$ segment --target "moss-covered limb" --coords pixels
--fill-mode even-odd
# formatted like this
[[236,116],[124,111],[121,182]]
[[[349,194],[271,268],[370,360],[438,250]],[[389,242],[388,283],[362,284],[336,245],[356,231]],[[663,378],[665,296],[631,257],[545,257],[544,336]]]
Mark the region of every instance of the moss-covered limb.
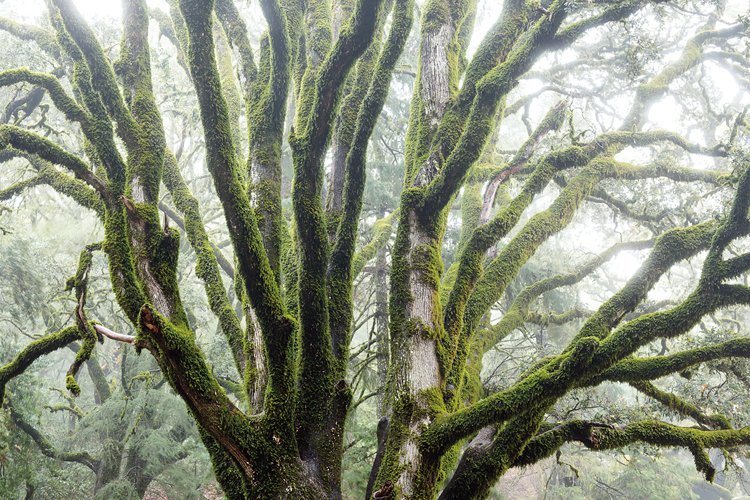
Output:
[[[517,294],[512,304],[499,322],[482,334],[481,341],[485,352],[521,325],[526,321],[533,322],[537,320],[555,320],[555,317],[533,318],[529,309],[534,300],[543,294],[557,288],[572,285],[579,282],[600,266],[617,255],[621,251],[645,249],[654,244],[653,240],[645,240],[615,244],[593,259],[586,263],[574,272],[558,275],[538,281],[526,287]],[[575,317],[580,317],[581,311],[574,310],[559,320],[571,319]]]
[[514,462],[513,467],[522,467],[534,464],[556,453],[562,445],[572,441],[580,441],[591,434],[592,430],[596,428],[612,428],[611,424],[602,423],[593,421],[575,420],[554,425],[550,428],[546,425],[541,427],[539,433],[527,442],[522,453]]
[[224,470],[217,469],[217,474],[223,477],[231,471],[237,472],[232,476],[246,488],[251,488],[246,494],[252,497],[266,497],[279,487],[278,482],[271,479],[287,468],[296,448],[293,435],[280,433],[277,427],[268,428],[265,421],[248,417],[234,406],[218,383],[191,333],[185,329],[173,325],[165,318],[145,305],[140,314],[137,346],[149,349],[156,358],[171,386],[183,399],[201,428],[210,438],[202,437],[215,464],[218,458]]
[[750,223],[748,219],[748,207],[750,203],[750,157],[743,156],[738,158],[736,168],[739,172],[739,177],[734,198],[729,212],[717,230],[703,266],[700,283],[702,287],[714,286],[726,279],[736,277],[747,269],[750,260],[743,256],[733,258],[726,261],[722,258],[724,251],[734,239],[747,233]]
[[[93,352],[85,362],[87,371],[95,389],[95,403],[100,404],[108,400],[111,396],[111,389],[108,381],[95,354]],[[60,395],[68,401],[68,406],[71,407],[75,406],[75,398],[64,391],[60,390]],[[92,322],[93,327],[97,333],[101,334],[102,331],[110,332],[112,331]],[[75,353],[79,352],[81,348],[77,343],[72,343],[68,345],[69,349]]]
[[483,205],[481,192],[484,183],[476,182],[467,182],[464,186],[460,197],[461,211],[461,230],[455,256],[455,260],[459,262],[464,249],[465,249],[475,231],[481,224],[481,217]]
[[186,69],[188,76],[190,73],[189,64],[187,60],[189,48],[189,40],[187,28],[184,18],[180,9],[178,0],[167,0],[169,7],[169,13],[174,31],[179,47],[180,52],[182,52],[185,59]]
[[64,115],[68,120],[80,123],[84,128],[89,120],[88,115],[73,98],[69,96],[55,76],[51,74],[40,73],[34,72],[26,68],[20,68],[11,70],[0,72],[0,86],[7,86],[22,82],[26,82],[43,88],[48,94],[55,105]]
[[198,201],[189,189],[182,176],[175,156],[168,150],[165,155],[163,180],[177,208],[183,215],[183,226],[191,246],[196,254],[196,275],[203,281],[210,309],[217,318],[229,345],[239,374],[244,376],[247,364],[245,357],[247,348],[245,335],[241,327],[240,322],[229,300],[220,272],[219,262],[216,256],[217,249],[211,244],[203,222],[203,218]]
[[[463,367],[468,353],[467,346],[481,318],[499,298],[522,267],[545,240],[568,225],[581,202],[602,178],[613,175],[615,171],[611,162],[606,160],[595,160],[576,175],[549,208],[532,217],[529,221],[488,266],[479,279],[477,269],[468,268],[464,279],[459,268],[459,276],[451,293],[461,299],[450,300],[445,318],[446,329],[450,326],[452,351],[449,383],[460,390]],[[516,221],[536,190],[535,182],[544,181],[550,173],[549,168],[535,171],[533,178],[528,181],[523,193],[516,198],[508,208],[509,229]],[[481,271],[483,252],[474,252],[472,265]]]
[[618,171],[616,178],[624,180],[637,180],[653,178],[665,178],[677,182],[702,182],[714,185],[720,185],[722,181],[728,178],[728,174],[723,172],[679,167],[666,164],[660,164],[644,166],[637,166],[622,162],[616,162],[616,167]]
[[719,285],[714,288],[706,289],[699,287],[690,294],[682,303],[671,309],[642,316],[625,324],[603,340],[600,350],[596,354],[593,360],[603,370],[632,354],[639,348],[658,338],[672,338],[686,333],[705,315],[722,308],[734,305],[744,305],[750,303],[750,288],[739,285]]
[[212,435],[199,424],[198,431],[202,442],[208,452],[217,482],[220,486],[228,498],[236,499],[247,498],[249,487],[247,480],[243,475],[242,471],[232,457]]
[[73,174],[100,193],[103,197],[107,197],[107,189],[103,181],[96,176],[87,164],[78,157],[66,151],[59,146],[39,135],[21,128],[9,125],[0,125],[0,148],[12,147],[23,152],[36,155],[45,160],[69,169]]
[[[466,34],[462,21],[471,22],[475,3],[471,0],[433,0],[426,3],[423,9],[421,25],[418,69],[412,97],[405,153],[406,171],[404,180],[406,186],[412,185],[420,171],[424,171],[421,177],[434,175],[432,163],[442,160],[437,154],[431,162],[424,162],[428,157],[429,150],[450,103],[458,92],[466,46],[458,39]],[[525,4],[517,1],[507,3],[512,6],[503,8],[503,18],[510,17],[507,12],[516,13],[517,7]],[[480,49],[474,60],[485,60],[493,56],[487,54],[486,43]],[[474,78],[470,76],[466,79],[464,87],[473,91]],[[515,38],[516,33],[509,31],[505,45]]]
[[4,396],[4,389],[8,382],[13,378],[23,373],[35,360],[44,355],[48,354],[64,347],[80,338],[80,333],[77,326],[69,326],[33,341],[19,353],[15,357],[12,361],[0,368],[0,397]]
[[638,146],[646,146],[654,143],[661,142],[670,143],[689,153],[715,157],[725,157],[730,155],[726,145],[722,144],[718,144],[710,147],[701,146],[674,132],[666,130],[655,129],[646,131],[628,131],[624,130],[611,132],[606,133],[608,140],[625,145]]
[[[430,119],[439,119],[440,124],[433,137],[427,132],[434,128],[435,124],[425,124],[424,131],[420,135],[420,141],[431,141],[428,164],[433,163],[437,168],[455,147],[463,131],[477,92],[477,83],[495,67],[506,59],[534,16],[533,5],[529,2],[514,0],[506,0],[503,4],[502,14],[485,37],[466,68],[460,90],[452,98],[444,114]],[[456,44],[461,50],[451,50],[450,57],[456,59],[455,65],[448,68],[450,73],[456,71],[460,76],[465,65],[466,31],[471,30],[477,2],[456,2],[452,27],[456,27]],[[420,73],[419,83],[423,81],[429,87],[435,85],[430,80],[430,71],[424,79]],[[424,104],[427,110],[431,107],[429,102],[432,92],[422,92],[422,98],[429,98]],[[427,155],[424,142],[419,148],[421,156]],[[420,71],[425,71],[427,67],[420,67]],[[438,66],[433,61],[429,66]],[[425,168],[427,164],[415,167]],[[427,40],[423,32],[423,40]],[[425,18],[430,14],[426,11]],[[451,87],[456,82],[450,82]]]
[[601,12],[572,23],[566,26],[553,36],[547,43],[550,48],[559,49],[569,45],[586,31],[599,26],[628,17],[650,3],[656,3],[663,0],[649,1],[651,0],[627,0],[604,8]]
[[250,90],[257,77],[257,67],[255,63],[253,52],[248,36],[246,26],[233,0],[217,0],[214,7],[217,16],[226,34],[230,44],[237,53],[239,57],[239,65],[244,81],[245,96],[247,100],[250,94]]
[[595,338],[604,338],[624,314],[636,306],[659,278],[673,263],[688,257],[707,247],[715,230],[716,224],[711,222],[688,228],[669,231],[660,237],[646,262],[622,290],[602,306],[587,322],[564,354],[545,368],[541,366],[530,372],[509,390],[491,396],[463,410],[446,417],[444,422],[433,425],[424,435],[427,446],[441,448],[438,443],[452,442],[490,423],[506,419],[510,408],[520,409],[522,405],[515,398],[524,393],[522,398],[527,406],[529,401],[562,394],[567,390],[564,386],[586,378],[586,371],[596,367],[603,370],[629,354],[655,336],[676,335],[684,332],[709,311],[734,303],[740,303],[748,298],[741,290],[725,290],[715,293],[709,297],[704,294],[694,296],[672,313],[657,313],[629,323],[619,331],[615,341],[610,335],[587,361],[586,368],[582,365],[573,371],[562,369],[563,359],[570,355],[575,360],[574,353],[593,343]]
[[562,125],[567,114],[568,102],[562,100],[550,109],[536,128],[529,136],[506,166],[491,178],[483,196],[480,222],[485,223],[489,221],[491,212],[494,205],[498,188],[512,175],[525,165],[529,160],[539,142],[549,133],[559,129]]
[[358,117],[372,80],[382,43],[382,30],[385,19],[391,10],[388,4],[381,12],[373,37],[373,41],[359,59],[353,72],[350,74],[343,90],[344,94],[341,105],[336,117],[332,138],[332,162],[327,176],[326,205],[326,213],[330,238],[333,242],[343,206],[344,181],[347,157],[352,145]]
[[93,252],[101,249],[101,243],[95,243],[86,246],[80,255],[78,266],[75,275],[66,281],[66,291],[75,290],[77,305],[75,316],[81,339],[82,344],[66,374],[66,388],[75,396],[79,396],[80,388],[75,378],[82,365],[90,359],[97,341],[102,340],[88,320],[85,313],[88,284],[88,277],[93,259]]
[[[533,200],[536,195],[543,190],[557,171],[583,165],[598,154],[601,146],[597,144],[591,144],[584,147],[572,146],[559,151],[555,151],[545,156],[535,165],[532,173],[526,181],[520,194],[508,203],[488,222],[482,225],[472,233],[459,258],[455,281],[452,286],[445,310],[444,321],[447,334],[445,349],[452,354],[449,363],[449,377],[457,380],[461,378],[462,360],[466,353],[467,339],[461,339],[460,333],[464,325],[464,317],[467,305],[484,270],[484,260],[486,252],[494,243],[509,233],[517,223],[523,212]],[[454,360],[458,354],[460,363],[454,365]],[[452,381],[455,388],[460,385]]]
[[712,480],[715,471],[705,451],[709,448],[727,448],[750,444],[750,428],[713,430],[703,430],[680,427],[657,421],[641,421],[629,425],[621,429],[598,427],[592,428],[583,435],[579,434],[569,440],[579,441],[587,447],[593,450],[601,450],[619,448],[635,442],[642,442],[659,446],[674,446],[687,448],[694,456],[697,469],[705,475],[707,480]]
[[[448,364],[448,377],[455,388],[461,387],[456,382],[461,376],[469,338],[461,339],[461,332],[463,328],[465,312],[471,296],[483,272],[485,253],[492,244],[510,231],[518,221],[521,215],[535,197],[551,179],[554,169],[550,161],[542,161],[524,185],[521,192],[512,200],[489,222],[479,227],[472,233],[459,258],[456,277],[451,289],[443,318],[443,322],[447,333],[444,348],[451,355]],[[487,272],[493,271],[491,265]]]
[[603,304],[587,321],[575,338],[581,338],[593,335],[602,338],[606,337],[612,328],[618,324],[626,314],[634,310],[637,305],[645,298],[648,292],[663,274],[676,263],[688,258],[709,247],[717,226],[716,222],[711,221],[686,228],[677,228],[667,231],[658,237],[651,253],[629,281],[615,294]]
[[373,225],[373,235],[370,241],[355,253],[352,259],[352,278],[356,278],[362,271],[367,263],[374,258],[380,249],[387,244],[393,232],[393,226],[398,217],[398,210],[376,221]]
[[577,319],[585,318],[591,314],[590,312],[579,308],[575,308],[559,313],[542,313],[530,311],[526,318],[526,322],[541,326],[556,325],[561,325]]
[[423,453],[440,456],[456,443],[475,432],[491,424],[504,422],[523,414],[545,408],[567,392],[570,387],[596,365],[591,361],[601,346],[597,338],[588,337],[578,341],[570,351],[544,360],[519,378],[519,381],[507,389],[491,395],[465,408],[439,417],[423,432],[419,444]]
[[51,164],[46,164],[39,169],[40,175],[44,180],[44,182],[59,193],[69,197],[83,207],[92,210],[98,215],[100,219],[104,219],[105,209],[105,205],[98,193],[83,182],[73,178],[56,169]]
[[158,25],[160,36],[166,37],[171,42],[178,52],[178,57],[182,62],[179,63],[187,71],[185,56],[182,50],[169,14],[158,8],[149,8],[149,17]]
[[[173,7],[174,1],[170,0],[169,3],[170,13],[165,12],[158,8],[149,8],[149,14],[151,19],[156,22],[159,28],[160,37],[164,37],[168,39],[176,49],[177,55],[177,61],[180,66],[189,77],[189,69],[187,64],[186,45],[186,38],[179,37],[172,16],[174,13]],[[184,35],[184,29],[182,34]]]
[[504,61],[493,68],[477,82],[476,93],[463,131],[454,148],[446,159],[440,172],[429,184],[426,190],[423,207],[427,211],[439,210],[446,206],[463,182],[467,172],[479,156],[494,125],[499,103],[513,87],[517,78],[531,66],[541,52],[540,47],[544,40],[554,34],[562,22],[565,16],[564,2],[553,2],[548,11],[528,31],[521,44],[512,49]]
[[299,282],[299,301],[301,341],[298,435],[304,459],[310,458],[314,460],[325,440],[321,433],[321,426],[330,413],[330,405],[335,383],[336,364],[332,352],[333,348],[329,326],[328,289],[326,273],[329,262],[329,246],[321,195],[323,180],[323,158],[330,138],[334,113],[338,108],[341,87],[355,61],[369,46],[383,2],[359,0],[350,20],[319,69],[315,85],[315,92],[309,118],[304,128],[296,130],[290,139],[293,152],[294,178],[292,198],[300,255]]
[[40,27],[26,24],[20,23],[8,18],[0,17],[0,30],[5,31],[22,40],[33,42],[46,53],[56,60],[60,60],[60,49],[55,40],[54,34]]
[[[129,145],[127,170],[128,194],[137,203],[147,203],[156,209],[164,159],[165,142],[162,120],[154,97],[151,78],[151,66],[148,39],[148,11],[145,1],[134,0],[124,5],[123,14],[123,32],[120,47],[120,58],[116,64],[117,73],[121,80],[125,91],[125,100],[133,121],[127,132],[133,135],[129,138],[123,137],[123,141]],[[119,89],[115,88],[110,91],[119,94]],[[105,59],[98,64],[107,64]],[[118,112],[125,115],[125,109]]]
[[[467,123],[473,124],[464,128],[472,131],[469,138],[484,143],[485,138],[475,139],[479,135],[473,132],[477,129],[471,121],[477,119],[477,125],[487,126],[488,120],[481,115],[487,114],[488,104],[492,103],[492,93],[505,94],[512,86],[516,75],[524,72],[535,58],[536,54],[549,48],[549,43],[554,39],[556,27],[561,23],[547,23],[543,22],[554,12],[554,3],[549,11],[529,32],[528,40],[524,40],[523,45],[515,48],[508,56],[505,62],[497,66],[483,78],[477,88],[482,90],[477,92]],[[470,154],[460,154],[461,143],[468,135],[464,132],[456,147],[446,159],[445,165],[440,174],[430,186],[425,202],[429,206],[435,203],[439,206],[444,206],[460,185],[467,171],[476,159]],[[587,29],[604,23],[622,19],[645,4],[637,0],[629,7],[625,4],[606,10],[595,23],[582,25],[580,30],[573,30],[564,41],[568,44]],[[464,148],[466,153],[482,149],[475,144],[469,144],[468,140]],[[482,113],[477,113],[477,105],[481,102]],[[542,30],[552,28],[540,37]],[[633,129],[633,123],[626,128]],[[454,162],[450,159],[455,155]]]
[[43,176],[38,174],[34,176],[17,182],[7,187],[0,190],[0,201],[8,200],[22,193],[28,189],[45,183]]
[[310,117],[313,109],[316,83],[323,62],[330,52],[333,43],[331,20],[331,6],[329,1],[313,0],[309,2],[299,2],[299,5],[292,5],[288,0],[287,4],[293,12],[289,12],[300,25],[297,29],[292,28],[292,21],[290,17],[290,29],[297,32],[297,37],[300,41],[298,49],[297,89],[296,114],[294,124],[295,129],[303,130]]
[[266,400],[266,415],[278,425],[279,429],[292,434],[293,395],[294,389],[293,377],[295,372],[293,346],[295,324],[293,319],[286,313],[282,297],[264,250],[262,240],[245,187],[241,180],[240,166],[232,142],[227,106],[222,93],[214,55],[211,26],[213,3],[194,0],[181,0],[180,6],[190,37],[189,63],[199,102],[207,150],[207,164],[223,207],[238,263],[238,271],[242,278],[247,294],[261,325],[269,366],[269,383],[271,390]]
[[88,111],[91,118],[89,122],[91,131],[83,130],[89,145],[93,146],[93,150],[88,150],[94,159],[102,164],[107,172],[108,184],[114,198],[123,194],[125,190],[125,177],[126,167],[115,142],[113,127],[102,98],[92,85],[92,75],[81,50],[65,28],[62,18],[58,10],[50,8],[50,19],[57,33],[57,39],[60,46],[68,57],[73,63],[72,83],[78,100]]
[[655,214],[651,214],[645,211],[637,212],[627,202],[617,199],[602,188],[597,188],[592,191],[591,196],[586,200],[592,203],[596,203],[603,204],[609,207],[614,213],[619,214],[630,219],[644,223],[650,228],[664,219],[670,213],[667,209]]
[[731,425],[727,418],[722,415],[708,415],[703,412],[695,405],[671,393],[660,389],[650,382],[645,380],[630,382],[631,386],[641,393],[657,401],[665,406],[681,415],[690,417],[703,426],[719,429],[732,429]]
[[[352,286],[355,270],[355,249],[366,174],[365,170],[368,143],[389,91],[392,72],[403,50],[411,27],[414,4],[413,0],[397,0],[394,7],[389,36],[378,56],[372,73],[363,75],[362,86],[369,86],[358,110],[351,137],[338,137],[343,141],[351,140],[346,158],[342,197],[342,214],[337,228],[329,266],[326,270],[329,301],[329,324],[334,362],[334,378],[341,380],[336,385],[330,419],[325,426],[331,430],[327,433],[333,442],[323,447],[323,464],[332,470],[328,483],[340,485],[340,459],[346,415],[351,401],[351,394],[344,381],[348,364],[352,330],[352,313],[353,309]],[[357,255],[362,262],[374,257],[374,253],[388,241],[394,216],[379,221],[374,229],[373,240]],[[375,29],[380,30],[388,13],[384,8],[377,16],[378,24]],[[358,72],[368,73],[368,63],[366,59],[359,59]],[[366,49],[371,52],[378,52],[379,44]]]
[[245,155],[243,145],[243,138],[247,133],[240,124],[243,106],[247,109],[247,101],[244,97],[236,76],[236,71],[232,55],[232,50],[225,32],[220,23],[214,22],[213,29],[214,43],[219,73],[223,91],[229,108],[230,121],[233,134],[233,142],[237,156],[241,158]]
[[[342,199],[342,214],[337,228],[328,271],[329,296],[335,298],[331,302],[330,321],[334,355],[340,364],[339,369],[340,377],[345,375],[350,340],[353,305],[352,300],[352,284],[358,265],[356,259],[366,262],[375,256],[376,251],[390,239],[392,221],[396,218],[391,215],[377,222],[373,229],[373,239],[355,255],[355,248],[366,178],[367,147],[389,90],[393,70],[402,52],[411,28],[414,6],[412,0],[397,0],[394,5],[390,32],[379,55],[365,96],[357,116],[346,161]],[[381,25],[388,13],[384,10],[378,17]]]
[[455,472],[439,497],[442,500],[469,498],[485,498],[499,477],[507,471],[518,460],[524,449],[523,444],[537,434],[543,419],[545,406],[509,420],[506,425],[498,429],[493,438],[493,428],[482,429],[478,436],[484,438],[480,441],[473,440],[460,459]]
[[281,206],[281,153],[291,72],[291,56],[292,52],[286,18],[277,0],[266,0],[260,3],[269,26],[268,40],[262,67],[262,77],[258,81],[249,105],[250,180],[250,187],[258,224],[271,268],[276,276],[277,283],[281,284],[281,271],[280,267],[282,234],[285,229]]
[[92,456],[87,452],[63,451],[57,448],[38,430],[32,425],[24,419],[22,415],[9,403],[6,407],[10,410],[11,419],[15,425],[29,436],[36,444],[39,448],[42,454],[50,458],[66,462],[74,462],[83,465],[96,474],[98,472],[100,461]]
[[78,47],[91,75],[90,83],[100,96],[107,111],[117,125],[118,132],[128,148],[134,147],[139,136],[134,118],[128,109],[117,85],[114,71],[102,48],[91,29],[83,19],[71,0],[51,0],[56,12],[52,15],[59,14],[65,30]]
[[591,380],[592,385],[597,384],[603,380],[607,380],[619,382],[632,382],[644,380],[652,380],[682,371],[696,365],[724,358],[739,357],[750,357],[750,340],[745,338],[736,338],[724,342],[683,351],[668,355],[644,358],[632,357],[625,358],[603,372],[597,377]]

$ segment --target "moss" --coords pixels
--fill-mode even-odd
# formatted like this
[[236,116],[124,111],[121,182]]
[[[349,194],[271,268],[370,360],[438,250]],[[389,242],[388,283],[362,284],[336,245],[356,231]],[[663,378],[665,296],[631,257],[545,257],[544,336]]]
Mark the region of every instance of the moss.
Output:
[[0,400],[2,400],[4,395],[6,385],[13,378],[23,373],[35,360],[44,355],[48,354],[64,347],[80,338],[80,332],[77,326],[69,326],[51,334],[45,336],[33,341],[20,352],[16,356],[12,361],[0,368]]
[[673,373],[677,373],[696,365],[719,359],[730,357],[750,357],[750,340],[742,338],[736,338],[721,343],[687,350],[664,356],[654,356],[647,358],[628,357],[618,362],[610,368],[604,371],[595,381],[602,379],[623,382],[645,380],[654,380]]
[[224,209],[238,263],[237,270],[241,276],[248,296],[261,325],[269,366],[269,385],[271,390],[266,402],[267,413],[280,428],[290,432],[294,407],[292,403],[294,367],[293,345],[294,321],[286,313],[279,288],[264,251],[262,240],[242,179],[229,126],[227,104],[222,94],[213,51],[211,16],[213,2],[186,1],[180,1],[180,8],[185,19],[190,39],[189,63],[200,106],[202,123],[206,136],[207,164]]
[[30,154],[34,154],[51,163],[63,166],[68,169],[77,177],[101,193],[105,191],[103,182],[94,175],[89,166],[76,156],[64,150],[46,138],[18,127],[7,125],[0,125],[0,148],[5,148],[9,146]]
[[53,75],[33,72],[26,68],[18,68],[12,70],[0,72],[0,86],[6,86],[21,82],[27,82],[44,88],[48,93],[53,102],[56,106],[65,116],[68,120],[80,123],[85,126],[88,119],[87,113],[67,94],[58,80]]
[[652,398],[666,406],[668,408],[682,415],[690,417],[694,419],[701,424],[716,428],[731,429],[731,425],[728,419],[722,415],[707,415],[700,411],[698,407],[680,398],[675,395],[661,390],[651,383],[644,381],[631,382],[631,385],[640,392]]

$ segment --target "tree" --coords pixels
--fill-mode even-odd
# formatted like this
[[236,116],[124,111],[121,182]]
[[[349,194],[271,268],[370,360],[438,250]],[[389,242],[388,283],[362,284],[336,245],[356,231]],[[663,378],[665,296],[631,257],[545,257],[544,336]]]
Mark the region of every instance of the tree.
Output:
[[[468,56],[478,4],[473,0],[430,0],[421,6],[417,67],[404,146],[404,185],[397,209],[374,227],[372,241],[356,251],[370,140],[410,32],[415,5],[412,0],[260,0],[267,27],[256,59],[243,18],[232,0],[171,0],[170,13],[150,12],[144,0],[125,0],[119,54],[112,60],[70,0],[49,0],[50,31],[3,20],[0,28],[38,45],[57,65],[49,74],[19,68],[0,73],[0,85],[30,84],[33,89],[9,109],[30,114],[45,97],[79,130],[80,144],[61,144],[27,127],[0,125],[4,159],[24,157],[37,174],[3,190],[3,200],[45,183],[96,213],[104,227],[103,241],[86,246],[68,287],[76,293],[75,323],[31,343],[0,371],[2,387],[41,356],[76,341],[82,343],[65,379],[69,392],[79,394],[78,371],[104,337],[148,351],[195,420],[221,486],[229,498],[340,498],[344,428],[353,397],[347,375],[353,331],[353,279],[396,231],[391,256],[388,377],[378,453],[371,483],[376,497],[462,498],[486,495],[496,479],[509,470],[551,456],[566,442],[575,441],[597,451],[639,442],[687,448],[709,481],[716,472],[705,450],[749,444],[750,432],[655,387],[650,381],[712,360],[750,356],[749,342],[744,336],[660,356],[636,356],[641,346],[682,335],[718,309],[750,303],[750,288],[733,280],[750,268],[750,257],[734,242],[749,234],[750,170],[745,116],[733,107],[712,119],[727,132],[705,147],[675,132],[647,127],[649,107],[671,91],[674,83],[711,60],[746,73],[747,18],[724,19],[722,7],[685,7],[680,3],[639,0],[588,3],[508,1],[472,56]],[[548,277],[522,288],[495,324],[491,311],[542,244],[570,224],[578,208],[592,198],[638,219],[629,206],[600,186],[607,180],[630,182],[657,177],[733,193],[727,211],[717,219],[678,221],[651,216],[654,241],[624,241],[574,273]],[[636,275],[592,312],[573,311],[586,320],[563,350],[532,363],[504,389],[482,397],[478,379],[484,352],[525,323],[565,321],[556,315],[537,316],[529,308],[542,294],[576,283],[620,250],[652,248]],[[197,95],[207,167],[226,222],[234,263],[209,239],[198,200],[177,165],[183,151],[169,145],[153,84],[148,32],[150,16],[174,45]],[[578,131],[563,100],[533,127],[527,101],[508,102],[520,79],[548,63],[539,78],[551,83],[542,89],[603,106],[591,88],[578,89],[561,74],[611,69],[619,60],[628,63],[634,75],[619,84],[633,92],[627,113],[615,109],[613,123]],[[696,429],[648,419],[620,427],[588,420],[549,421],[554,405],[571,390],[595,387],[607,381],[625,382],[703,425]],[[180,231],[170,226],[169,218],[184,231],[196,256],[196,270],[243,382],[233,385],[218,379],[196,341],[177,279]],[[671,60],[644,61],[636,40],[619,51],[595,37],[618,25],[637,30],[660,7],[703,24],[681,38],[681,53]],[[112,290],[136,335],[118,333],[88,317],[86,304],[92,253],[102,251],[107,259]],[[671,267],[707,250],[695,290],[676,304],[623,322]],[[527,139],[500,167],[488,145],[504,117],[526,108]],[[461,236],[445,273],[442,250],[453,203],[461,198]],[[283,212],[283,150],[288,143],[293,171],[291,222]],[[561,189],[550,206],[523,222],[525,210],[553,180]],[[716,158],[734,171],[681,167],[679,152]],[[621,161],[625,148],[646,148],[667,155],[642,165]],[[582,57],[571,62],[550,59],[590,35]],[[242,307],[238,316],[222,279],[222,271],[233,279]],[[523,181],[519,192],[495,203],[510,178]],[[159,198],[163,183],[174,207]],[[331,149],[331,160],[326,182],[326,154]]]

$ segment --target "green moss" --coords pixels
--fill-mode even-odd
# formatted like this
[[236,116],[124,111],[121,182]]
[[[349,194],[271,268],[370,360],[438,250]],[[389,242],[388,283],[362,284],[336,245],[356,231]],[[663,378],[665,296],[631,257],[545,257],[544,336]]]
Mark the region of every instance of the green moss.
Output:
[[78,326],[69,326],[51,334],[45,336],[33,341],[20,352],[16,356],[12,361],[0,368],[0,400],[3,399],[6,385],[11,379],[23,373],[35,360],[44,355],[48,354],[64,347],[80,338],[80,332]]

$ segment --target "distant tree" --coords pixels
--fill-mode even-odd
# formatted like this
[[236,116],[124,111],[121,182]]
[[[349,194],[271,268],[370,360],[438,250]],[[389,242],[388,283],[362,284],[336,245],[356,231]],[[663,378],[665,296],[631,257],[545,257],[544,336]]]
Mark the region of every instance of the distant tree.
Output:
[[[470,58],[477,0],[429,0],[422,5],[409,123],[403,138],[403,185],[398,206],[373,226],[371,241],[357,249],[370,141],[410,32],[415,7],[413,0],[260,0],[267,27],[255,58],[243,17],[232,0],[172,0],[169,14],[149,10],[144,0],[124,1],[120,49],[113,61],[70,0],[49,0],[50,31],[2,20],[1,29],[37,44],[56,65],[48,74],[19,68],[0,73],[0,85],[30,84],[32,90],[10,103],[0,133],[3,159],[26,158],[36,174],[2,190],[2,200],[46,183],[97,214],[103,223],[104,240],[84,247],[78,269],[67,285],[77,296],[73,324],[31,343],[0,371],[1,387],[45,353],[81,342],[65,382],[72,395],[80,393],[77,374],[104,336],[149,352],[194,419],[221,486],[229,498],[340,498],[345,421],[352,405],[349,368],[354,309],[353,280],[396,230],[390,254],[389,357],[376,456],[369,489],[376,498],[482,497],[508,469],[538,462],[573,440],[595,450],[619,448],[635,441],[689,449],[708,481],[716,473],[706,450],[750,444],[750,428],[733,429],[730,421],[656,387],[651,381],[715,359],[750,356],[750,340],[743,336],[659,356],[636,356],[642,346],[683,335],[718,309],[750,303],[750,287],[736,281],[750,269],[750,256],[737,241],[749,234],[750,166],[747,122],[739,100],[713,116],[704,145],[678,133],[649,126],[649,107],[669,93],[683,99],[673,88],[709,61],[730,68],[747,91],[747,17],[724,19],[723,6],[640,0],[590,2],[509,0]],[[177,161],[196,138],[187,135],[176,149],[168,141],[154,89],[148,31],[150,16],[174,45],[197,95],[207,165],[231,240],[232,262],[209,237],[198,199],[183,177]],[[575,272],[536,280],[514,293],[498,322],[491,312],[543,244],[570,224],[577,210],[591,200],[650,223],[656,237],[620,242]],[[554,405],[572,390],[591,388],[609,381],[624,382],[700,424],[697,429],[646,419],[618,427],[606,422],[555,417]],[[526,365],[519,376],[494,393],[483,394],[479,379],[484,353],[525,323],[562,323],[572,317],[586,318],[576,334],[562,350]],[[197,342],[178,280],[179,231],[170,224],[181,227],[195,254],[195,267],[242,380],[240,384],[217,377]],[[578,282],[619,251],[652,248],[632,278],[593,311],[538,314],[530,307],[541,295]],[[635,212],[630,205],[604,189],[608,182],[634,183],[646,179],[665,179],[695,188],[705,210],[676,217]],[[116,300],[137,334],[115,332],[87,315],[88,282],[93,252],[105,253]],[[694,291],[666,308],[629,317],[670,267],[703,251],[707,252]],[[30,114],[46,98],[80,131],[79,144],[49,140],[42,128],[11,125],[20,113]],[[527,131],[521,145],[507,156],[498,153],[492,140],[504,118],[522,110]],[[649,28],[668,26],[663,13],[678,16],[689,27],[655,48],[645,38]],[[529,112],[529,101],[547,91],[564,96],[539,120]],[[553,181],[560,188],[550,205],[525,220],[526,210]],[[455,200],[461,199],[460,233],[449,253],[444,246]],[[292,157],[291,221],[284,216],[284,161]],[[510,100],[523,77],[541,80],[541,91]],[[691,154],[717,159],[720,170],[682,167]],[[713,194],[729,208],[714,218],[700,198]],[[243,307],[237,314],[221,274],[231,276]],[[587,104],[585,129],[569,114],[573,101]],[[623,162],[625,148],[643,149],[649,161]],[[667,193],[661,180],[645,203],[656,204]],[[711,107],[710,89],[690,97]],[[504,189],[511,178],[523,182],[517,191]],[[615,228],[600,230],[601,239],[612,239]],[[162,203],[162,184],[174,205]],[[563,57],[575,45],[577,57]]]

